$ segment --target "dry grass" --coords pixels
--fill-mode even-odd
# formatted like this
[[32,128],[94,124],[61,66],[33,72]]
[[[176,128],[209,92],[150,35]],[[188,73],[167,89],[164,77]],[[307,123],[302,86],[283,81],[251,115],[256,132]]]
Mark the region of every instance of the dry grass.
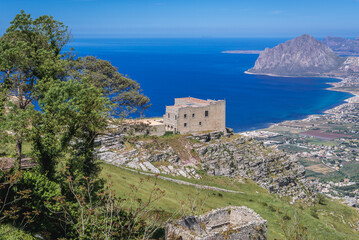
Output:
[[326,166],[322,164],[317,164],[315,165],[314,165],[306,167],[306,169],[319,173],[326,174],[332,172],[336,171],[335,170]]

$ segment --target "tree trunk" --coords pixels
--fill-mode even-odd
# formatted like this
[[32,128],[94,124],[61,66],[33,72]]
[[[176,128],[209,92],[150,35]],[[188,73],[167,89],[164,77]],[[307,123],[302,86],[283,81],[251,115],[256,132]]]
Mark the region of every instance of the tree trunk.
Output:
[[20,139],[16,140],[16,154],[17,156],[15,168],[16,166],[20,171],[21,169],[22,153],[22,141],[23,140]]

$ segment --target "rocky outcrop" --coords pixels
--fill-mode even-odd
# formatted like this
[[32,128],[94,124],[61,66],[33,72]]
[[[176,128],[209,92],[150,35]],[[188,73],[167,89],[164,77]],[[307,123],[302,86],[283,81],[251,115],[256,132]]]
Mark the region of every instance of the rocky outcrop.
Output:
[[229,137],[233,135],[234,133],[233,129],[229,128],[226,128],[225,132],[220,131],[216,131],[207,133],[195,133],[188,137],[190,139],[195,139],[201,142],[209,142],[212,140],[217,140],[224,136],[227,137]]
[[333,71],[338,69],[345,60],[337,55],[327,46],[313,37],[306,34],[288,41],[277,46],[271,49],[267,48],[261,53],[256,62],[254,67],[248,70],[248,73],[263,74],[269,74],[287,76],[314,76]]
[[166,224],[166,239],[199,240],[222,240],[226,239],[230,240],[241,239],[245,240],[256,239],[262,240],[267,239],[267,221],[262,218],[256,213],[253,210],[246,207],[230,207],[213,210],[210,212],[200,216],[190,216],[175,222],[170,222]]
[[338,71],[345,74],[350,74],[359,73],[359,57],[347,57],[345,61],[343,63],[339,68]]
[[207,174],[234,177],[249,178],[270,191],[282,195],[303,199],[312,194],[311,188],[308,181],[305,178],[305,171],[295,158],[291,158],[284,153],[274,148],[264,146],[262,142],[236,136],[231,138],[224,137],[206,142],[201,142],[201,140],[196,138],[192,139],[182,136],[177,139],[155,138],[151,140],[136,141],[131,144],[127,143],[119,146],[117,141],[106,138],[101,141],[105,144],[109,144],[112,148],[104,146],[97,149],[98,157],[105,162],[118,166],[123,166],[148,172],[201,179],[200,170],[205,170]]
[[217,175],[233,177],[238,176],[252,179],[254,181],[271,192],[293,197],[303,199],[312,194],[310,185],[305,176],[305,170],[303,166],[299,164],[295,158],[291,158],[284,153],[274,148],[266,147],[260,142],[243,138],[239,138],[233,141],[210,144],[197,149],[199,155],[204,169],[211,175]]

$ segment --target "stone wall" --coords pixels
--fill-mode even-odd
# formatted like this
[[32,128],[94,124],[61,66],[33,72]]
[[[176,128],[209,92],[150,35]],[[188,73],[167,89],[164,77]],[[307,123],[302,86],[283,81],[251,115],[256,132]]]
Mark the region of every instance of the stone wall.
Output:
[[175,239],[190,240],[214,240],[231,239],[229,240],[240,239],[246,240],[253,239],[267,239],[267,221],[262,218],[256,213],[253,210],[246,207],[230,206],[229,207],[217,209],[203,215],[187,217],[176,222],[170,222],[166,224],[166,239],[169,240]]
[[178,113],[178,108],[176,107],[170,106],[166,106],[166,112],[163,116],[164,126],[165,124],[165,130],[167,131],[171,131],[175,133],[178,131],[177,121]]
[[152,126],[151,127],[149,134],[149,135],[156,136],[162,136],[164,135],[166,131],[165,129],[165,125],[164,124],[161,124]]
[[[208,106],[198,107],[190,107],[180,108],[178,112],[179,116],[177,126],[177,130],[182,134],[207,131],[211,131],[215,130],[220,131],[225,131],[225,101],[219,101],[214,103],[210,103]],[[206,111],[208,111],[208,116],[204,116]],[[184,115],[188,116],[185,119]],[[184,126],[186,122],[186,126]]]

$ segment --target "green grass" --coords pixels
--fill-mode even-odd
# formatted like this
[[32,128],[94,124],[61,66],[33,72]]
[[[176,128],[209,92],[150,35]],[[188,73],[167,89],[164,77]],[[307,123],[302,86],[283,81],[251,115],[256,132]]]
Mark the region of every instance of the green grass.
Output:
[[304,159],[301,159],[299,156],[300,162],[304,167],[312,166],[313,165],[317,165],[318,163],[319,162],[309,161],[308,161]]
[[334,141],[330,141],[317,138],[312,138],[308,139],[308,142],[312,144],[318,145],[329,146],[337,146],[338,144],[338,143]]
[[312,171],[313,170],[306,169],[306,175],[305,173],[306,177],[316,177],[320,178],[320,177],[324,176],[324,174]]
[[[313,239],[356,239],[359,233],[351,228],[350,224],[356,225],[359,220],[359,215],[354,208],[348,207],[336,201],[328,199],[326,205],[315,204],[319,220],[311,215],[311,207],[299,203],[294,205],[289,204],[287,199],[268,193],[268,191],[260,187],[250,180],[246,179],[244,184],[231,178],[209,176],[205,176],[200,180],[187,180],[193,182],[235,190],[243,192],[243,193],[230,193],[207,190],[200,191],[200,198],[208,197],[204,206],[205,211],[230,205],[241,206],[246,206],[254,210],[268,221],[268,239],[283,239],[279,222],[285,213],[293,219],[294,211],[297,211],[302,223],[308,230]],[[139,185],[138,198],[146,199],[153,188],[154,177],[151,177],[152,181],[146,180],[140,183],[140,179],[146,178],[146,176],[131,172],[111,165],[103,164],[103,175],[106,179],[108,174],[112,175],[113,186],[119,196],[125,196],[129,194],[130,190],[130,184]],[[194,198],[198,192],[197,188],[157,179],[157,186],[165,191],[165,196],[157,203],[157,207],[167,212],[175,214],[179,212],[181,208],[181,202],[186,202],[190,198]],[[341,215],[345,220],[345,224],[341,219]]]
[[324,179],[326,181],[338,181],[342,180],[346,178],[350,178],[353,181],[359,181],[359,162],[355,161],[353,161],[346,164],[338,171],[332,172],[322,176],[320,178]]

